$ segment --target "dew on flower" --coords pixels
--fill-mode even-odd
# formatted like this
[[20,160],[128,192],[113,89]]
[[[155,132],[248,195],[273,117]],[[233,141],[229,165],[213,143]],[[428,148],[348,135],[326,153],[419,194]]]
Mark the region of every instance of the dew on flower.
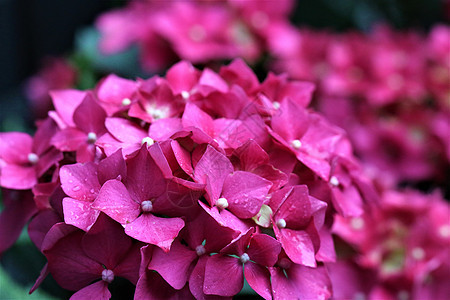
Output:
[[92,132],[89,132],[87,136],[87,141],[89,144],[93,144],[97,141],[97,137],[96,133]]
[[75,186],[75,188],[74,186],[72,190],[75,192],[82,190],[81,189],[81,187],[79,186]]
[[280,108],[280,103],[276,101],[275,100],[272,104],[274,109],[276,109],[276,110]]
[[114,279],[114,273],[113,271],[108,269],[104,269],[102,272],[102,280],[108,283],[111,283]]
[[39,161],[39,156],[37,154],[33,153],[29,153],[27,158],[29,162],[30,163],[34,165],[38,163]]

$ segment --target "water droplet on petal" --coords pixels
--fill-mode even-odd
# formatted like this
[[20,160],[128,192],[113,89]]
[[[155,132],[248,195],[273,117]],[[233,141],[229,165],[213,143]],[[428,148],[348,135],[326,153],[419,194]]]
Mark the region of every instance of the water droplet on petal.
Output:
[[74,186],[72,190],[75,192],[79,191],[81,188],[80,186],[75,186],[75,188]]

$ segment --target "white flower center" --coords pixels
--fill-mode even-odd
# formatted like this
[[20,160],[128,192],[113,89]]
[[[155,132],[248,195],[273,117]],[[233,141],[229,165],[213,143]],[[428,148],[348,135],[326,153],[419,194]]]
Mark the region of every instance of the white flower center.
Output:
[[414,248],[413,248],[411,253],[412,257],[416,260],[421,260],[425,258],[425,252],[422,248],[418,247]]
[[144,212],[151,212],[153,209],[153,205],[151,201],[150,200],[146,200],[141,203],[141,210]]
[[106,269],[102,271],[102,280],[108,283],[111,283],[114,279],[114,274],[112,270]]
[[206,37],[206,32],[204,28],[200,25],[195,25],[191,27],[188,34],[191,39],[192,40],[196,42],[200,42],[204,40]]
[[286,226],[287,225],[285,220],[284,219],[280,219],[278,220],[277,220],[276,224],[278,228],[285,228]]
[[439,233],[441,237],[446,238],[450,237],[450,225],[444,225],[439,228]]
[[199,257],[200,256],[206,253],[206,250],[204,246],[202,245],[200,245],[196,247],[196,253]]
[[122,101],[122,106],[127,106],[131,104],[131,100],[128,98],[124,98]]
[[146,142],[147,146],[150,146],[154,144],[154,140],[153,139],[149,137],[146,137],[142,139],[141,144],[142,145],[144,145]]
[[38,155],[34,153],[29,153],[27,158],[29,162],[30,163],[34,165],[38,163],[39,159]]
[[294,149],[298,149],[297,150],[301,148],[302,144],[300,140],[296,139],[297,140],[293,140],[291,143],[291,144]]
[[190,93],[187,91],[181,91],[181,95],[184,100],[188,100],[190,96]]
[[249,255],[246,253],[244,253],[239,259],[241,263],[245,264],[246,263],[250,260]]
[[274,109],[279,109],[280,107],[280,103],[276,101],[274,101],[273,104],[272,103]]
[[228,206],[229,205],[227,199],[222,197],[217,200],[215,205],[219,208],[222,209],[226,209]]
[[96,133],[92,132],[89,132],[87,136],[87,141],[89,144],[93,144],[97,141],[97,137]]
[[365,226],[364,221],[363,219],[359,217],[354,217],[356,218],[352,218],[350,222],[351,227],[355,230],[360,230]]
[[329,182],[332,186],[337,187],[340,183],[337,177],[336,176],[332,176],[329,181]]

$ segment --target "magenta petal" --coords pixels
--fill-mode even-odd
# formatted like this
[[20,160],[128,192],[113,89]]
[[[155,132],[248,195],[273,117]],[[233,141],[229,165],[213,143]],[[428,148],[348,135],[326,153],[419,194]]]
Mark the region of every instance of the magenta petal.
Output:
[[217,254],[209,257],[206,263],[205,272],[205,277],[203,289],[204,294],[226,296],[233,296],[240,292],[243,286],[243,274],[242,265],[237,258]]
[[[7,192],[3,189],[4,193],[3,192],[5,206],[0,215],[0,254],[14,244],[22,231],[23,228],[33,214],[35,214],[37,209],[33,201],[31,192],[27,191],[26,192],[12,191]],[[6,200],[7,196],[11,199]]]
[[208,256],[201,256],[198,261],[193,270],[189,279],[189,288],[193,296],[198,300],[231,300],[231,297],[226,297],[214,295],[206,295],[203,290],[204,281],[205,277],[205,271],[206,263],[208,259]]
[[265,198],[272,185],[272,183],[257,175],[247,172],[241,171],[237,171],[227,176],[223,184],[223,189],[222,196],[228,200],[229,205],[228,209],[240,218],[244,219],[253,217],[258,213]]
[[175,93],[180,93],[183,91],[191,91],[191,90],[197,82],[200,74],[198,70],[190,63],[186,61],[182,61],[173,65],[167,72],[166,77],[168,81],[172,87]]
[[88,92],[83,100],[74,112],[73,116],[74,122],[78,128],[87,133],[91,132],[95,133],[99,136],[106,132],[105,123],[106,114],[102,107],[97,103],[94,95],[90,92]]
[[103,79],[101,83],[97,89],[97,95],[100,101],[106,102],[112,104],[121,105],[124,98],[129,98],[133,93],[136,89],[137,85],[134,81],[121,78],[113,74],[111,74]]
[[177,118],[165,118],[163,119],[159,119],[155,121],[150,125],[149,132],[149,137],[155,140],[160,141],[166,140],[179,131],[183,130],[181,119]]
[[279,113],[277,113],[272,116],[271,125],[272,129],[277,133],[289,144],[294,140],[301,139],[307,130],[309,122],[309,118],[306,110],[295,103],[288,98],[286,98],[281,102],[281,106],[279,109]]
[[134,199],[139,202],[149,200],[161,195],[166,190],[166,182],[162,172],[155,160],[151,157],[146,145],[143,145],[136,155],[127,161],[127,176],[125,184],[131,196]]
[[295,285],[298,291],[298,295],[303,299],[329,299],[332,293],[331,282],[328,275],[327,270],[322,266],[315,268],[310,268],[299,265],[293,265],[287,270],[287,274],[289,278]]
[[137,284],[139,277],[141,258],[140,250],[143,245],[140,243],[134,243],[124,257],[122,257],[120,263],[115,267],[113,271],[116,275],[127,279],[135,285]]
[[151,214],[143,214],[133,222],[126,225],[125,228],[125,232],[130,236],[138,240],[155,245],[167,252],[169,251],[173,241],[184,226],[184,221],[180,218],[163,218],[157,217]]
[[108,284],[104,281],[101,280],[89,285],[78,291],[76,293],[71,296],[70,300],[108,300],[111,298],[111,294],[109,290],[108,289]]
[[212,137],[214,136],[214,125],[212,117],[202,110],[195,104],[189,102],[186,105],[185,110],[182,117],[182,123],[185,128],[192,126],[200,129],[208,135]]
[[73,290],[78,290],[86,286],[96,279],[100,278],[103,270],[102,265],[86,256],[81,247],[81,241],[83,234],[81,231],[76,231],[61,239],[52,247],[44,251],[44,253],[48,260],[48,265],[50,272],[59,285],[66,289]]
[[105,213],[118,222],[123,224],[131,222],[137,218],[141,211],[140,204],[133,200],[123,183],[114,179],[106,182],[102,187],[95,201],[93,202],[92,207]]
[[227,157],[223,154],[214,149],[213,147],[208,145],[207,149],[195,167],[194,174],[195,180],[198,182],[207,184],[207,191],[211,199],[212,204],[219,198],[222,190],[222,187],[226,177],[233,171],[233,167],[231,163]]
[[75,110],[78,106],[83,100],[86,95],[86,92],[75,90],[62,90],[58,91],[51,91],[50,94],[52,98],[55,109],[58,114],[68,127],[75,127],[73,120],[73,114]]
[[31,239],[38,249],[41,249],[42,244],[45,236],[53,225],[61,221],[60,217],[54,210],[50,209],[46,209],[39,212],[31,221],[28,226],[28,233]]
[[28,163],[28,155],[32,150],[32,145],[33,141],[32,137],[28,134],[20,132],[2,132],[0,135],[0,158],[11,164],[24,164]]
[[194,171],[192,166],[190,153],[184,148],[175,140],[174,140],[172,141],[171,142],[171,147],[175,157],[179,165],[184,172],[189,175],[192,176]]
[[78,163],[71,165],[66,165],[60,168],[60,172],[61,186],[64,192],[69,196],[76,199],[86,201],[93,201],[98,193],[100,189],[100,185],[98,181],[97,174],[97,165],[88,161],[87,163],[83,164]]
[[48,249],[52,248],[59,240],[69,235],[75,231],[77,231],[77,228],[73,226],[67,224],[63,222],[59,222],[52,226],[46,235],[42,243],[41,250],[43,252],[44,252]]
[[[297,299],[303,299],[302,295],[298,292],[295,286],[295,283],[289,280],[285,275],[282,269],[278,268],[269,268],[271,276],[271,281],[273,298],[274,300]],[[315,297],[311,298],[315,300]]]
[[31,288],[29,292],[29,294],[32,294],[42,283],[45,280],[49,273],[48,268],[48,263],[46,263],[42,269],[39,276],[36,280],[32,287]]
[[31,189],[37,182],[35,167],[31,166],[23,166],[10,164],[6,164],[8,165],[1,166],[0,179],[0,186],[5,188],[19,190],[24,190]]
[[103,265],[108,269],[113,269],[127,252],[131,246],[132,243],[130,238],[124,234],[124,230],[122,226],[108,217],[104,214],[101,214],[95,223],[87,233],[82,237],[82,248],[85,254],[99,263]]
[[186,285],[182,290],[175,290],[168,284],[164,280],[158,273],[147,270],[146,272],[142,274],[136,286],[136,292],[135,290],[134,300],[148,299],[157,300],[189,300],[194,299]]
[[270,280],[270,274],[267,268],[253,263],[249,262],[244,265],[244,272],[245,278],[249,284],[252,288],[254,290],[262,297],[267,300],[272,299],[271,285]]
[[276,240],[270,236],[265,234],[254,234],[251,239],[249,247],[247,250],[247,252],[252,261],[254,261],[260,265],[271,267],[277,262],[278,256],[281,250],[281,244]]
[[143,138],[147,137],[147,132],[143,129],[132,122],[126,119],[114,117],[110,117],[105,119],[105,125],[108,130],[110,134],[120,141],[126,143],[136,143],[140,144]]
[[190,266],[198,256],[197,256],[196,252],[183,245],[177,239],[172,245],[171,249],[167,253],[160,249],[155,249],[153,252],[153,256],[148,268],[157,271],[174,289],[180,289],[185,285],[190,274]]
[[122,179],[126,177],[126,165],[122,155],[122,151],[118,150],[98,163],[98,179],[100,184],[104,184],[107,180],[116,179],[119,175]]
[[76,151],[81,144],[87,143],[87,134],[78,129],[74,128],[65,128],[54,135],[51,141],[52,145],[53,145],[58,149],[62,151]]
[[316,266],[314,247],[310,237],[305,231],[298,231],[287,229],[279,229],[274,225],[274,230],[276,234],[277,238],[283,246],[283,248],[288,256],[293,262],[307,266],[314,267]]
[[217,207],[208,208],[206,205],[199,200],[200,205],[216,222],[222,226],[226,227],[238,232],[245,233],[253,224],[248,224],[243,221],[227,210],[219,211]]

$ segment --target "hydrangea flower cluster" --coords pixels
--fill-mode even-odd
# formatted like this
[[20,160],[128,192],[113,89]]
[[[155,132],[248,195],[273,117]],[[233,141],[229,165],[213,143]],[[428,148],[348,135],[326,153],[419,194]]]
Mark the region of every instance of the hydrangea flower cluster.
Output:
[[334,215],[359,218],[367,204],[376,201],[376,195],[370,183],[361,172],[345,133],[308,108],[314,87],[311,83],[290,81],[284,76],[269,75],[261,84],[243,60],[236,60],[216,73],[206,67],[202,72],[183,60],[170,68],[165,76],[133,81],[111,75],[105,78],[92,91],[60,90],[50,92],[55,110],[48,113],[48,118],[38,123],[38,129],[34,137],[18,132],[0,133],[0,185],[4,188],[5,208],[0,216],[1,252],[14,242],[24,225],[31,218],[28,230],[31,239],[48,260],[32,291],[50,273],[63,288],[74,291],[73,299],[110,299],[109,285],[119,276],[136,285],[135,299],[164,299],[172,297],[206,299],[214,296],[230,298],[242,289],[244,278],[255,291],[265,299],[314,298],[329,298],[332,294],[331,282],[324,264],[336,259],[331,233]]
[[343,218],[337,215],[333,228],[334,232],[358,252],[354,256],[345,255],[335,263],[328,265],[336,299],[446,299],[450,292],[448,281],[450,274],[449,256],[450,250],[450,205],[437,193],[425,195],[413,190],[404,191],[387,191],[383,194],[381,204],[357,218]]
[[106,13],[98,19],[97,26],[102,36],[100,47],[104,53],[115,53],[135,44],[139,47],[143,68],[153,72],[163,69],[180,58],[195,63],[214,65],[223,60],[240,57],[252,64],[263,63],[272,70],[287,72],[292,78],[315,81],[318,85],[317,107],[327,118],[347,131],[358,155],[370,171],[387,179],[385,184],[394,186],[404,182],[436,181],[442,184],[446,172],[441,170],[450,168],[450,145],[447,133],[450,129],[450,75],[449,40],[450,28],[445,25],[436,25],[426,37],[417,32],[395,32],[386,26],[377,27],[370,35],[356,32],[337,34],[297,28],[287,19],[294,6],[294,1],[283,0],[274,5],[269,1],[205,1],[201,0],[185,1],[132,1],[124,8]]
[[393,185],[406,181],[415,182],[425,180],[443,181],[445,170],[449,168],[450,156],[450,145],[448,137],[450,126],[450,42],[448,38],[450,34],[450,27],[443,25],[436,25],[426,37],[416,32],[395,32],[385,26],[378,27],[369,35],[355,32],[340,34],[307,30],[292,29],[291,37],[293,48],[277,57],[273,68],[284,71],[294,78],[313,81],[318,84],[317,107],[327,118],[347,131],[358,155],[368,167],[382,174]]
[[98,18],[96,25],[102,35],[100,43],[100,49],[107,54],[121,51],[133,44],[139,44],[142,67],[152,72],[166,68],[172,63],[181,59],[187,60],[195,64],[231,59],[241,57],[250,62],[254,62],[259,59],[267,49],[269,41],[290,26],[288,16],[295,2],[291,0],[278,0],[275,6],[271,1],[245,1],[235,0],[213,1],[196,0],[188,1],[177,1],[173,0],[165,1],[145,0],[147,1],[131,1],[126,7],[105,13]]

